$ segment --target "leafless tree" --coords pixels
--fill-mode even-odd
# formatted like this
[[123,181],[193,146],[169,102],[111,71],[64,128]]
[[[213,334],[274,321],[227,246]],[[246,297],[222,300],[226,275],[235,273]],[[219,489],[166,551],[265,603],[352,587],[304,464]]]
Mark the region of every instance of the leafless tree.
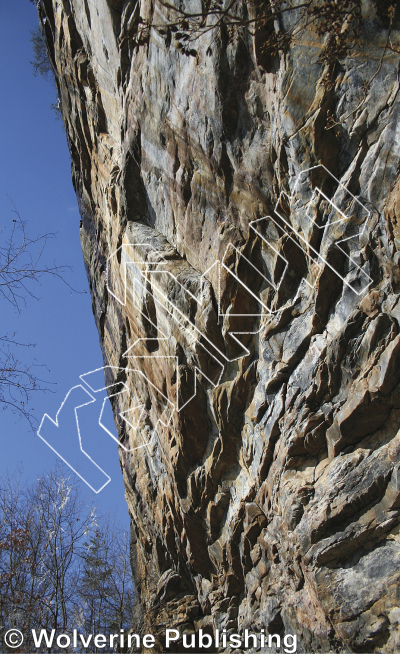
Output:
[[21,511],[22,501],[22,490],[19,477],[17,476],[12,480],[8,477],[2,480],[0,496],[0,630],[4,629],[5,623],[13,627],[16,623],[22,624],[21,608],[22,590],[26,588],[26,571],[24,561],[27,549],[27,522]]
[[[33,487],[27,488],[20,484],[15,476],[3,479],[0,483],[0,632],[15,627],[25,633],[25,651],[49,651],[45,643],[37,650],[31,636],[31,629],[52,631],[70,634],[75,627],[85,634],[96,633],[112,633],[129,628],[133,599],[133,588],[129,560],[129,537],[117,523],[99,517],[94,506],[85,503],[80,492],[60,464],[49,473],[41,477]],[[58,651],[53,643],[52,651]]]
[[308,27],[313,26],[319,35],[330,35],[319,58],[328,63],[344,56],[354,47],[361,28],[361,0],[248,0],[244,2],[237,0],[204,0],[201,11],[194,12],[183,8],[181,4],[166,0],[158,0],[164,11],[164,18],[155,20],[153,16],[144,18],[140,16],[139,2],[126,2],[121,21],[120,43],[126,39],[132,43],[133,47],[138,47],[148,42],[150,30],[154,29],[170,43],[172,43],[186,55],[197,56],[196,42],[203,34],[225,30],[229,38],[245,36],[256,36],[261,53],[273,56],[285,51]]
[[20,482],[20,476],[7,476],[2,480],[0,492],[0,630],[15,627],[28,634],[31,627],[40,624],[48,626],[48,613],[44,598],[47,590],[42,579],[43,529],[37,529],[34,506],[28,501],[27,490]]
[[86,507],[78,491],[66,475],[61,466],[57,466],[54,470],[40,478],[33,488],[23,488],[9,478],[3,481],[0,494],[0,565],[1,617],[3,629],[13,627],[21,629],[26,635],[25,646],[34,648],[29,635],[31,628],[60,629],[66,633],[69,627],[68,618],[78,599],[76,594],[80,567],[80,557],[85,548],[83,541],[95,524],[95,512],[93,506]]
[[80,600],[80,620],[86,631],[92,633],[115,631],[116,633],[129,626],[134,598],[129,557],[129,534],[120,528],[109,516],[102,524],[101,528],[97,528],[87,545],[87,549],[83,556],[83,566],[80,581],[79,594]]
[[[33,69],[33,73],[35,77],[40,76],[52,85],[58,101],[50,104],[50,108],[54,111],[57,120],[62,120],[62,116],[60,102],[58,97],[57,88],[55,81],[54,72],[50,62],[43,31],[40,25],[35,30],[31,30],[31,39],[33,54],[33,60],[29,61]],[[29,0],[32,2],[35,0]]]
[[62,274],[68,267],[57,265],[49,266],[42,263],[44,249],[48,241],[55,237],[55,233],[48,233],[31,238],[27,233],[26,224],[13,204],[12,212],[15,216],[9,226],[5,225],[0,231],[0,299],[8,302],[16,311],[20,312],[21,306],[25,306],[27,297],[39,299],[32,288],[40,285],[42,277],[49,274],[63,279]]
[[[324,66],[323,84],[329,89],[333,87],[338,64],[347,56],[358,56],[360,49],[363,20],[361,0],[202,0],[200,10],[192,11],[183,4],[172,0],[158,0],[159,11],[155,12],[153,3],[152,10],[141,17],[140,11],[142,6],[139,0],[127,0],[123,5],[119,42],[131,55],[134,50],[149,43],[152,29],[165,39],[166,47],[174,46],[184,55],[196,57],[198,53],[198,43],[203,35],[210,33],[214,36],[207,49],[207,54],[211,53],[213,40],[218,36],[230,41],[241,39],[248,43],[249,36],[253,38],[258,64],[272,71],[281,57],[289,50],[290,46],[300,42],[305,30],[311,30],[323,40],[318,59]],[[389,50],[400,55],[399,49],[392,45],[391,33],[395,20],[399,20],[399,9],[393,0],[380,0],[376,5],[377,14],[383,26],[387,28],[387,39],[382,48],[382,55],[376,71],[371,79],[365,83],[363,100],[354,112],[365,102],[370,84],[381,68],[383,59]],[[341,123],[330,117],[326,129],[330,129]]]
[[45,589],[41,594],[45,603],[51,628],[65,632],[69,627],[68,615],[76,601],[76,591],[79,575],[80,556],[84,553],[84,539],[95,526],[95,511],[93,506],[86,507],[78,490],[64,472],[61,466],[57,466],[52,472],[41,478],[36,486],[28,494],[28,503],[33,507],[34,525],[33,531],[36,537],[36,542],[41,544],[40,581]]
[[[12,202],[12,217],[0,230],[0,300],[4,306],[18,313],[25,307],[28,298],[38,299],[37,290],[46,275],[61,279],[71,290],[73,290],[62,276],[69,266],[55,264],[51,265],[43,264],[43,255],[46,244],[55,237],[55,233],[47,233],[33,237],[28,236],[26,225]],[[37,422],[29,409],[29,403],[34,393],[49,389],[48,385],[41,377],[41,371],[47,367],[40,366],[34,358],[27,363],[27,353],[22,357],[21,352],[35,347],[30,343],[21,343],[15,333],[0,334],[0,405],[3,410],[8,409],[17,416],[24,417],[33,429]]]

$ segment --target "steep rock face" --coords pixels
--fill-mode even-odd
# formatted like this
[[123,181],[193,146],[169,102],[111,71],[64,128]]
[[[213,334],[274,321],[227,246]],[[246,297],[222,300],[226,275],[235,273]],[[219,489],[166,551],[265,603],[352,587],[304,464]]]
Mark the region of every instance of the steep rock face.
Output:
[[[263,55],[258,34],[210,31],[197,41],[197,56],[184,55],[153,29],[146,45],[133,47],[139,9],[124,0],[40,0],[38,5],[58,83],[81,215],[81,239],[109,383],[126,381],[130,392],[113,398],[113,408],[122,446],[119,453],[132,525],[132,560],[136,583],[135,629],[159,635],[156,650],[161,650],[165,625],[187,630],[259,631],[298,634],[298,651],[398,651],[400,647],[400,534],[400,358],[399,183],[400,119],[396,15],[389,35],[381,3],[362,2],[363,28],[356,51],[333,66],[318,61],[327,41],[311,25],[300,33],[286,53],[274,58]],[[164,23],[169,17],[161,4],[140,0],[140,17]],[[185,6],[195,13],[202,7],[194,0]]]

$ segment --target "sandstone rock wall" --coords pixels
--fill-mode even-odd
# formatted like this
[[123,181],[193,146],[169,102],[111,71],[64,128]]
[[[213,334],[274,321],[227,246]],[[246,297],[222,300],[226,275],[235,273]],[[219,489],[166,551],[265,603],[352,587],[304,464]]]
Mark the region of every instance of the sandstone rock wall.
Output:
[[[299,652],[399,652],[400,504],[400,270],[399,155],[400,137],[398,22],[396,15],[389,38],[382,3],[362,2],[363,30],[353,54],[330,66],[318,60],[327,40],[311,24],[279,58],[262,55],[260,33],[210,31],[196,42],[197,56],[186,56],[153,29],[147,44],[134,48],[133,37],[139,9],[124,0],[40,0],[38,7],[56,74],[72,163],[72,176],[80,204],[82,247],[109,381],[126,381],[131,393],[112,399],[121,442],[120,459],[132,525],[132,560],[136,583],[135,629],[159,634],[158,651],[166,624],[188,631],[221,629],[297,633]],[[157,1],[139,0],[141,17],[166,23],[169,13]],[[199,0],[186,0],[186,9],[201,11]],[[130,426],[120,414],[130,410]]]

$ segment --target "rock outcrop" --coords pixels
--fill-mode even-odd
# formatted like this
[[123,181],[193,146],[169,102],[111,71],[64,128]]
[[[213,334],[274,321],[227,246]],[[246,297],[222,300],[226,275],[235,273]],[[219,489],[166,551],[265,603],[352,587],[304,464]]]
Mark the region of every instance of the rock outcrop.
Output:
[[[130,392],[111,398],[121,443],[120,457],[132,527],[132,563],[136,581],[135,630],[158,635],[155,651],[162,651],[165,626],[187,631],[265,632],[298,634],[297,652],[395,652],[400,650],[400,268],[400,186],[399,19],[386,2],[361,2],[362,29],[353,48],[333,63],[322,56],[330,41],[311,21],[278,56],[265,53],[262,29],[211,29],[196,40],[196,51],[189,55],[176,48],[175,32],[152,30],[139,46],[135,35],[145,19],[161,26],[171,20],[172,9],[151,0],[39,0],[38,7],[55,72],[72,162],[72,175],[81,210],[81,241],[109,383],[125,381]],[[281,29],[287,32],[300,17],[293,11],[283,15]],[[202,12],[200,1],[186,0],[186,11]]]

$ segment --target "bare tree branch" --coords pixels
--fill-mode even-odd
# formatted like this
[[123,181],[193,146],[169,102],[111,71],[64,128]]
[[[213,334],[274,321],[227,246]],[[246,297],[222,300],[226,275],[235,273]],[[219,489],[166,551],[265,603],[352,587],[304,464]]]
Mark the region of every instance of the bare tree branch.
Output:
[[[72,288],[64,278],[63,273],[71,267],[57,264],[50,266],[42,262],[45,247],[49,240],[55,237],[55,233],[48,233],[34,237],[28,237],[26,225],[12,202],[14,217],[9,226],[5,225],[0,231],[0,299],[19,313],[26,304],[27,298],[39,299],[35,289],[41,285],[43,277],[49,276],[60,279],[71,291],[82,293]],[[38,423],[28,406],[35,392],[49,390],[49,383],[39,376],[39,368],[47,370],[46,365],[40,365],[34,358],[28,363],[23,362],[19,354],[22,348],[34,348],[34,344],[21,343],[14,334],[0,334],[0,408],[4,410],[9,409],[14,415],[25,418],[33,430]]]
[[[0,485],[0,632],[15,627],[24,631],[26,651],[34,651],[31,629],[55,629],[56,633],[72,634],[73,628],[80,628],[88,634],[99,633],[109,634],[130,627],[133,598],[133,586],[129,560],[129,536],[119,525],[107,518],[101,520],[93,504],[87,505],[76,486],[60,463],[48,474],[43,476],[30,488],[21,484],[15,475],[2,479]],[[48,651],[44,641],[36,651]],[[53,645],[52,651],[61,651]]]

